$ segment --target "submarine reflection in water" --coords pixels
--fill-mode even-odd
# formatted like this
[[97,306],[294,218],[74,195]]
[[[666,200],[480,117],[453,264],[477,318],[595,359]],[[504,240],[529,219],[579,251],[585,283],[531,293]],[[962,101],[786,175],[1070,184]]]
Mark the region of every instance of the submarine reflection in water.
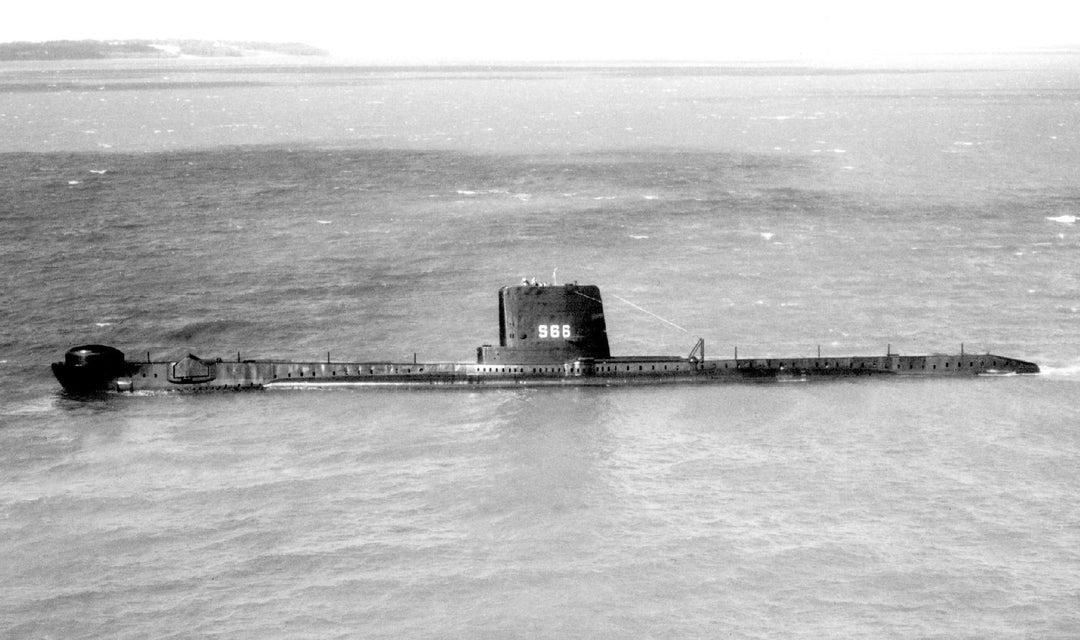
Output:
[[1039,367],[1033,363],[992,354],[927,355],[905,356],[889,353],[880,356],[705,359],[705,340],[699,340],[688,356],[612,356],[609,350],[602,300],[598,286],[571,284],[552,286],[524,284],[504,287],[499,292],[499,344],[479,346],[475,363],[370,362],[303,362],[267,360],[226,361],[189,356],[173,361],[130,361],[117,348],[101,345],[86,345],[69,349],[63,362],[53,363],[52,370],[63,387],[70,392],[256,389],[295,386],[391,386],[406,387],[449,386],[591,386],[803,380],[864,376],[969,376],[990,374],[1039,373]]

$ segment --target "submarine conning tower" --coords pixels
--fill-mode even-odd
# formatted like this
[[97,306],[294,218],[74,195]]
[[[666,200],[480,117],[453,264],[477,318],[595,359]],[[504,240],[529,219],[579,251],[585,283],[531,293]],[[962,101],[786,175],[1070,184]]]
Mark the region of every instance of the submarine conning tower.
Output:
[[580,285],[576,284],[560,285],[526,284],[502,287],[499,291],[499,346],[484,345],[478,348],[478,364],[560,363],[586,358],[609,358],[610,354],[600,290],[596,285]]

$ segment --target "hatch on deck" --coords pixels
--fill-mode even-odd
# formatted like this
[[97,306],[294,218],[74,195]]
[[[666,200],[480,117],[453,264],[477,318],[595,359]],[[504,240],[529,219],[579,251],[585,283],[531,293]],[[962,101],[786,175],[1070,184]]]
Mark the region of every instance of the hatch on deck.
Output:
[[169,372],[169,382],[183,384],[202,383],[214,380],[216,376],[216,363],[212,361],[206,361],[190,354],[184,358],[171,364]]

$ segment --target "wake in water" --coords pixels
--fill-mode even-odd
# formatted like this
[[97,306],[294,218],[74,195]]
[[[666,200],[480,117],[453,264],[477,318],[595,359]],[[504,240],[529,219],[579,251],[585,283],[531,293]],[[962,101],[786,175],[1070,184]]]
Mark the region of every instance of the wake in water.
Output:
[[1074,363],[1057,366],[1040,366],[1040,374],[1049,377],[1057,377],[1080,378],[1080,362],[1074,362]]

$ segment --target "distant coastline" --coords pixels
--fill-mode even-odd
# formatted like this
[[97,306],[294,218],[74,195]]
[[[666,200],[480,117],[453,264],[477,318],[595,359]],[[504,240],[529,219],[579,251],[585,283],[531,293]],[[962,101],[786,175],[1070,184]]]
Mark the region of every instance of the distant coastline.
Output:
[[301,43],[280,43],[237,41],[173,40],[125,40],[111,41],[89,40],[57,40],[42,42],[16,42],[0,43],[0,61],[113,59],[134,58],[160,58],[165,59],[189,57],[207,58],[220,57],[248,57],[264,55],[309,56],[328,56],[329,52]]

